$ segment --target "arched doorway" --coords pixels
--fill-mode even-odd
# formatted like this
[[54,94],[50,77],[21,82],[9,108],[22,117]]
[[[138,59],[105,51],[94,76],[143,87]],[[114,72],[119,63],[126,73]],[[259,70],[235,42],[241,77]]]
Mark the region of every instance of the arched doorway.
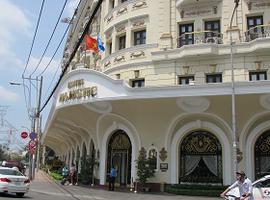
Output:
[[131,158],[132,146],[129,138],[127,134],[122,130],[118,130],[114,133],[113,133],[109,140],[108,146],[107,161],[107,173],[109,173],[112,166],[114,166],[117,170],[116,184],[123,185],[125,185],[130,184],[131,172]]
[[179,183],[218,183],[222,184],[222,150],[221,145],[217,138],[212,134],[206,131],[200,130],[192,132],[185,137],[179,147],[180,155],[180,164],[179,162],[180,170]]
[[262,134],[257,140],[255,144],[255,178],[257,179],[261,177],[270,173],[270,130],[268,130]]

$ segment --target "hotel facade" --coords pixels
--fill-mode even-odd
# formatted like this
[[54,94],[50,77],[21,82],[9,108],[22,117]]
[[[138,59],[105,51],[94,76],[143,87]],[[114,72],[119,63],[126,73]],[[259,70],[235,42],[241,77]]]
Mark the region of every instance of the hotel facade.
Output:
[[[155,176],[148,181],[156,184],[165,183],[169,184],[188,183],[209,183],[227,185],[233,182],[235,169],[241,169],[253,180],[270,172],[270,71],[270,0],[241,0],[233,16],[233,11],[235,4],[233,0],[104,0],[89,29],[89,33],[93,38],[100,34],[106,50],[97,54],[84,49],[82,44],[53,96],[53,102],[42,139],[43,143],[55,151],[60,158],[68,163],[79,163],[88,155],[97,161],[92,173],[97,184],[107,185],[106,177],[112,165],[116,166],[118,174],[116,184],[129,186],[137,179],[136,164],[140,150],[144,148],[147,155],[152,158],[156,170]],[[96,6],[96,1],[83,0],[76,11],[76,16],[72,22],[66,44],[62,62],[64,66]]]

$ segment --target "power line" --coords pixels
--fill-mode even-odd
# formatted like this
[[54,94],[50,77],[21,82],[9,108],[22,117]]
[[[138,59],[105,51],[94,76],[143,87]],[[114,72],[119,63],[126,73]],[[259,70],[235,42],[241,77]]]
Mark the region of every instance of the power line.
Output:
[[33,37],[31,46],[29,54],[27,60],[26,65],[23,72],[22,76],[24,76],[26,70],[28,66],[30,58],[34,44],[38,29],[40,22],[41,16],[43,11],[44,5],[45,0],[43,0],[42,3],[39,13],[37,24],[35,30],[34,37]]
[[60,82],[65,74],[65,73],[67,70],[67,69],[75,55],[80,45],[83,40],[85,35],[88,31],[91,24],[97,12],[103,1],[104,0],[98,0],[98,2],[87,24],[84,30],[75,47],[73,51],[60,76],[60,77],[57,82],[53,90],[44,104],[38,112],[42,112],[42,111],[48,103],[50,99],[60,83]]
[[[59,16],[56,23],[52,33],[48,41],[44,51],[43,52],[43,53],[37,65],[34,70],[30,75],[31,77],[34,74],[40,65],[44,57],[45,53],[46,53],[49,46],[53,37],[55,32],[60,20],[64,10],[66,6],[68,0],[65,0],[65,1],[62,8]],[[44,70],[42,70],[44,71],[37,76],[39,76],[43,74],[46,69]]]
[[[57,49],[56,50],[56,51],[52,57],[50,61],[43,71],[43,72],[42,72],[37,76],[39,76],[47,69],[49,65],[53,59],[60,46],[61,45],[64,38],[66,34],[69,29],[69,28],[72,23],[69,23],[68,27],[67,27],[65,32],[61,40],[60,44],[59,44]],[[56,75],[59,69],[60,65],[59,65],[48,87],[47,91],[46,91],[44,96],[47,96],[49,90],[51,86],[52,85]],[[74,19],[76,14],[75,12],[73,16],[69,21],[72,22]],[[75,23],[75,28],[74,28],[75,30],[77,26],[79,22],[79,21],[78,19],[76,25]],[[83,7],[84,9],[87,4],[87,1],[85,1],[85,5],[84,3]],[[81,11],[79,18],[80,20],[82,13]],[[78,7],[82,1],[82,0],[78,3]]]
[[[30,116],[30,105],[28,105],[26,95],[25,86],[24,75],[29,63],[29,62],[32,52],[36,37],[38,30],[38,26],[39,28],[40,21],[44,6],[45,0],[43,0],[41,6],[38,17],[38,19],[35,29],[34,35],[32,40],[32,44],[31,45],[29,54],[27,60],[25,67],[22,74],[23,87],[24,95],[25,102],[28,115],[29,118]],[[31,92],[29,95],[31,99]]]

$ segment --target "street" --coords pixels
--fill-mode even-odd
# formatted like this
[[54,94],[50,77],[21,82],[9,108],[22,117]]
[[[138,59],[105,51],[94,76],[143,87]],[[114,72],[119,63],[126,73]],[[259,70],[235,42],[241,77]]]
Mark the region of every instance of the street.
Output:
[[[90,189],[86,187],[74,186],[65,186],[59,185],[53,181],[43,172],[39,171],[36,175],[35,180],[31,184],[29,193],[25,195],[24,199],[45,200],[53,200],[57,199],[58,200],[127,200],[125,199],[134,200],[142,200],[140,199],[149,200],[164,200],[162,199],[171,200],[199,200],[197,199],[204,200],[216,200],[221,198],[219,198],[196,197],[169,195],[143,194],[137,194],[126,192],[111,192],[101,189]],[[16,195],[6,194],[1,194],[0,197],[4,200],[19,199],[14,196]]]

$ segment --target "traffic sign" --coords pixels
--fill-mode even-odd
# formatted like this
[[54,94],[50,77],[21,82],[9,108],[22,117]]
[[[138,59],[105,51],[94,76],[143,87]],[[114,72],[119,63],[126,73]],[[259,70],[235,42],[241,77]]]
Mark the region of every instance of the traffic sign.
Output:
[[29,150],[31,148],[35,148],[36,146],[36,141],[34,140],[30,140],[29,143]]
[[35,132],[31,132],[29,136],[31,140],[32,140],[36,139],[37,135]]
[[21,138],[26,139],[28,137],[28,133],[26,132],[22,132],[21,134]]

